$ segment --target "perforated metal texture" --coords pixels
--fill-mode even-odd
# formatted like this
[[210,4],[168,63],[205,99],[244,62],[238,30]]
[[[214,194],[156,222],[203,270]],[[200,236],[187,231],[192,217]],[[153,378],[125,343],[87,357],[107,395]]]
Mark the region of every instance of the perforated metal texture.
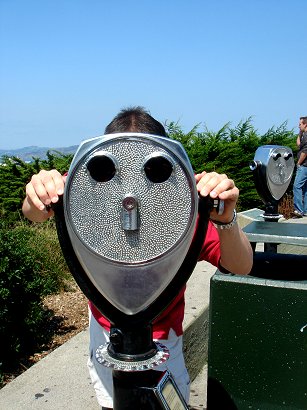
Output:
[[292,176],[293,170],[293,157],[289,158],[290,159],[285,159],[284,155],[289,152],[282,147],[273,150],[274,154],[281,154],[276,160],[271,156],[268,162],[268,177],[273,184],[279,185],[283,185],[287,183]]
[[[151,183],[143,171],[144,158],[148,155],[158,151],[174,156],[163,147],[149,141],[131,138],[126,140],[121,140],[120,144],[115,141],[108,141],[102,144],[80,160],[69,180],[69,195],[67,205],[67,211],[74,231],[84,244],[95,253],[109,260],[126,263],[138,263],[155,259],[173,247],[179,242],[190,225],[192,220],[193,199],[190,188],[191,180],[187,177],[185,169],[176,158],[174,171],[169,179],[162,183]],[[109,182],[97,182],[90,176],[86,165],[89,159],[96,153],[101,150],[109,152],[118,160],[118,172]],[[122,200],[126,194],[133,194],[138,200],[140,223],[139,231],[125,231],[122,227],[121,215],[122,211]]]

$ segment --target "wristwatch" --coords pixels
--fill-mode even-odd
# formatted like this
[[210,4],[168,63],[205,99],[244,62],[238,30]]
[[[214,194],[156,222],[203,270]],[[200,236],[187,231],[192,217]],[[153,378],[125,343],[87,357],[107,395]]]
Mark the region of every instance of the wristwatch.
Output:
[[237,222],[237,214],[236,210],[234,210],[233,217],[231,221],[227,223],[225,223],[218,221],[210,219],[216,228],[220,230],[231,229]]

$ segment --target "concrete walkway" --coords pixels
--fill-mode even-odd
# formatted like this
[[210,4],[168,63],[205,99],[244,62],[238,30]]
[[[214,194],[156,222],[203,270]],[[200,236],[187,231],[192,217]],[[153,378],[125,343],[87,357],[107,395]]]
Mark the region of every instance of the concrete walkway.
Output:
[[[96,410],[100,408],[97,403],[94,391],[87,370],[86,364],[88,356],[89,335],[87,330],[80,333],[58,348],[0,390],[0,409],[7,410],[32,409],[55,410],[55,409]],[[186,300],[186,312],[184,324],[184,346],[187,365],[192,380],[190,405],[194,409],[206,409],[206,366],[208,342],[208,320],[209,286],[210,278],[217,269],[206,262],[199,262],[196,267],[187,285]]]

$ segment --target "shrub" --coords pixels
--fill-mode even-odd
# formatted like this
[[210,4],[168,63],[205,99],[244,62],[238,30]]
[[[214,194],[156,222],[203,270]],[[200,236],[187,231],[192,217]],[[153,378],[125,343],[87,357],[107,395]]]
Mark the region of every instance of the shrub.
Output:
[[48,341],[51,335],[47,331],[47,324],[50,313],[44,307],[42,303],[43,296],[52,293],[57,292],[66,286],[68,273],[56,236],[55,230],[50,223],[37,226],[20,225],[8,230],[3,223],[0,227],[0,338],[1,342],[0,359],[0,377],[1,372],[14,367],[20,357],[24,354],[33,352],[37,345]]
[[47,159],[33,158],[32,162],[28,163],[17,157],[4,156],[1,158],[0,175],[1,190],[0,195],[0,216],[12,225],[19,222],[22,218],[21,212],[21,208],[25,195],[25,189],[26,185],[30,180],[33,174],[37,173],[42,169],[49,170],[53,168],[57,169],[62,174],[68,170],[72,158],[72,154],[62,154],[58,152],[53,152],[47,151],[46,155]]

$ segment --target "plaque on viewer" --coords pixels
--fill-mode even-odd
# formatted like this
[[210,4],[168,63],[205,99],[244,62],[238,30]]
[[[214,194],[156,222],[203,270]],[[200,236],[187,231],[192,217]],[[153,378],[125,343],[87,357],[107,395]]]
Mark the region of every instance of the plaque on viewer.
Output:
[[156,392],[157,395],[166,410],[188,410],[188,407],[183,397],[169,372],[165,372],[164,376],[161,379],[157,387]]

